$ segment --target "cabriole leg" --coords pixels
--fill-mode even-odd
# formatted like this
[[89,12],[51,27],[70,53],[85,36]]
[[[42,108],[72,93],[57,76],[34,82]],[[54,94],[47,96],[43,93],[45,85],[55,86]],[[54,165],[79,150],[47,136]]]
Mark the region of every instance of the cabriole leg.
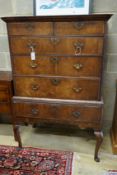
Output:
[[19,125],[13,125],[14,137],[16,142],[17,141],[18,142],[18,146],[21,147],[22,147],[22,144],[19,130]]
[[103,141],[103,132],[101,131],[94,131],[94,133],[96,137],[96,145],[95,150],[94,159],[96,162],[100,162],[100,160],[98,156],[98,152],[101,145]]

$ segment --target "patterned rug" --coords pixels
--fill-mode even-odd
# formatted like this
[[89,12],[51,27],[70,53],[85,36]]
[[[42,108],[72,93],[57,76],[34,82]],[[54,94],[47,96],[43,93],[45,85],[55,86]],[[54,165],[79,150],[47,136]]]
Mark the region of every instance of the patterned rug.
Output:
[[45,150],[46,149],[31,148],[25,147],[21,149],[17,148],[19,147],[5,146],[0,146],[0,175],[71,175],[73,174],[72,170],[73,166],[73,153],[71,152],[63,151]]

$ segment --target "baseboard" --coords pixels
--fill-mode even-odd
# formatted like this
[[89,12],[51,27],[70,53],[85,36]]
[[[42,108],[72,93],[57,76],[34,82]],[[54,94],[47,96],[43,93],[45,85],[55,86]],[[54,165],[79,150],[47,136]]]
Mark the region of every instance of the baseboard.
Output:
[[112,147],[113,154],[117,154],[117,141],[116,143],[115,139],[112,128],[111,127],[110,134],[111,139]]

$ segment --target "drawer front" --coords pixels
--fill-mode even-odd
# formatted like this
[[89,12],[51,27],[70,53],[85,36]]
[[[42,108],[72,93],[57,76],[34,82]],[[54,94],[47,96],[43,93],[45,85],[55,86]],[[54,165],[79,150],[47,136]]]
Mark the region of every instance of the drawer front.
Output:
[[8,90],[4,91],[6,90],[2,91],[0,89],[0,103],[3,102],[8,102],[9,100],[9,94]]
[[71,99],[91,100],[97,100],[99,99],[100,91],[100,82],[97,78],[96,80],[88,79],[69,78],[58,78],[54,77],[46,78],[42,77],[38,78],[33,78],[20,77],[16,78],[15,79],[15,95],[18,96],[33,97],[52,98]]
[[73,105],[57,104],[42,104],[40,103],[36,104],[28,102],[23,102],[25,103],[13,103],[13,107],[16,118],[18,117],[31,118],[39,118],[43,120],[48,120],[52,119],[53,121],[57,121],[66,122],[70,124],[72,124],[80,122],[92,122],[99,123],[101,118],[102,108],[103,107],[97,106],[89,106],[86,104],[83,106],[78,105],[78,104]]
[[22,23],[16,22],[18,23],[10,23],[8,24],[9,30],[9,35],[29,35],[27,36],[36,35],[52,35],[53,33],[52,23],[50,22],[28,22],[30,23],[26,22]]
[[3,104],[4,103],[0,103],[0,113],[10,113],[11,112],[11,108],[9,103]]
[[104,34],[104,22],[102,21],[88,21],[82,22],[84,21],[80,21],[78,22],[59,22],[55,23],[55,31],[57,35],[81,35],[96,34],[94,35],[99,34]]
[[[68,57],[48,56],[37,56],[37,58],[35,61],[31,61],[31,58],[27,56],[14,56],[13,62],[14,68],[14,72],[15,74],[24,75],[47,75],[69,76],[86,77],[100,77],[101,67],[101,61],[102,63],[101,57]],[[23,66],[18,66],[21,65]]]
[[0,91],[8,91],[8,85],[5,83],[1,83],[0,81]]
[[82,55],[102,55],[103,43],[103,38],[101,37],[65,37],[63,38],[59,37],[41,38],[36,38],[32,37],[28,38],[24,37],[12,37],[10,40],[11,46],[11,50],[12,54],[30,54],[32,47],[36,53],[37,54],[62,54],[69,55],[69,54],[77,56]]

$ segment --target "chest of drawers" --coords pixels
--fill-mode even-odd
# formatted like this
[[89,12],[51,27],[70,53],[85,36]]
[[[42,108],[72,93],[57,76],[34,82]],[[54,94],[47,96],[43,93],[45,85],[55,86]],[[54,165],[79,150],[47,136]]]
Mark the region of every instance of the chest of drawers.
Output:
[[7,71],[0,71],[0,113],[4,113],[11,114],[11,99],[13,95],[13,91],[12,84],[13,86],[12,81],[12,77],[11,72]]
[[103,62],[103,57],[104,39],[106,28],[106,23],[111,15],[106,15],[102,15],[58,16],[53,16],[49,17],[45,16],[39,17],[14,17],[2,18],[7,24],[13,73],[14,89],[15,95],[13,99],[14,125],[14,129],[15,139],[19,142],[19,146],[22,146],[20,136],[16,125],[21,122],[34,123],[41,121],[49,123],[56,123],[77,126],[81,128],[93,128],[97,139],[94,157],[96,161],[99,161],[98,155],[98,151],[103,139],[103,135],[101,130],[102,126],[102,119],[103,103],[101,95],[102,68]]

